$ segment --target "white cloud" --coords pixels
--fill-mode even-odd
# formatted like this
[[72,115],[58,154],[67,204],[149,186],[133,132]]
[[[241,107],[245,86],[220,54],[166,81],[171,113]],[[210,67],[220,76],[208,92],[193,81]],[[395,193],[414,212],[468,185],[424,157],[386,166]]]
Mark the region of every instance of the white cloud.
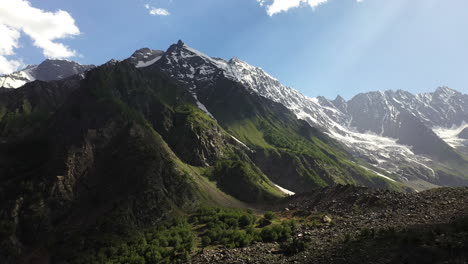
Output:
[[[257,0],[257,1],[261,6],[265,6],[267,10],[268,16],[272,16],[279,13],[288,11],[289,9],[294,8],[300,7],[302,5],[308,5],[313,8],[314,8],[329,1],[330,0]],[[358,2],[362,2],[364,0],[355,0]]]
[[24,66],[23,62],[18,60],[9,60],[5,57],[0,55],[0,74],[7,74],[11,73]]
[[0,43],[0,74],[11,73],[23,64],[17,60],[9,60],[4,56],[10,56],[15,54],[14,50],[19,47],[19,40],[21,33],[24,33],[32,39],[34,45],[42,49],[44,56],[50,58],[63,58],[75,56],[76,52],[63,44],[56,42],[56,40],[71,37],[80,34],[80,30],[75,24],[74,20],[69,13],[61,10],[54,12],[48,12],[31,6],[30,2],[26,0],[0,0],[0,36],[2,36]]
[[161,8],[157,8],[153,7],[148,4],[146,4],[145,7],[149,12],[149,14],[155,16],[155,15],[164,16],[169,16],[170,14],[170,12],[166,9]]

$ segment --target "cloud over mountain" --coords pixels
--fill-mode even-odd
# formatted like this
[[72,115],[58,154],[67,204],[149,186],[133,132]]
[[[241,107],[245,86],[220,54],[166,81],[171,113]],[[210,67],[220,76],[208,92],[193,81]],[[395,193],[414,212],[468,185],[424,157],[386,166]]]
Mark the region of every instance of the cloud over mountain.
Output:
[[65,58],[75,56],[77,52],[56,40],[72,37],[80,34],[80,30],[75,24],[75,20],[68,12],[61,10],[54,12],[50,12],[33,7],[29,1],[25,0],[9,0],[0,2],[0,34],[3,36],[0,45],[0,73],[8,73],[14,71],[22,64],[21,61],[7,58],[6,56],[10,56],[15,55],[15,49],[20,46],[19,40],[22,32],[32,39],[34,45],[42,50],[43,55],[48,58]]

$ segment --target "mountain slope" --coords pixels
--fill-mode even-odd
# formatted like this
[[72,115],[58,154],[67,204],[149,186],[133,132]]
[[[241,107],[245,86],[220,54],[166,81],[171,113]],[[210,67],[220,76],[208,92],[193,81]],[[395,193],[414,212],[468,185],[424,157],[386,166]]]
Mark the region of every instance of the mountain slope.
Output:
[[[213,111],[205,101],[211,87],[221,78],[239,83],[252,92],[282,104],[294,112],[297,117],[306,121],[311,125],[319,128],[341,143],[356,157],[361,158],[373,165],[370,169],[378,171],[388,177],[392,177],[402,182],[409,182],[415,187],[423,189],[436,185],[464,185],[467,181],[465,173],[468,162],[434,133],[430,125],[440,124],[440,120],[450,119],[452,123],[457,123],[464,118],[466,111],[464,105],[466,96],[447,88],[440,88],[435,93],[415,96],[402,91],[377,92],[359,95],[347,102],[339,96],[332,102],[323,97],[308,98],[293,89],[284,86],[261,69],[249,65],[235,58],[228,61],[210,57],[187,46],[182,41],[172,47],[149,67],[159,68],[191,89],[199,102],[199,106],[211,115]],[[265,145],[257,134],[257,143]],[[447,102],[456,103],[457,106],[450,106]],[[429,122],[431,116],[438,116]]]
[[[161,58],[148,68],[163,71],[189,89],[197,100],[198,106],[217,120],[219,124],[239,140],[253,150],[251,157],[262,170],[268,171],[267,175],[275,182],[284,187],[295,192],[335,183],[361,184],[376,187],[399,188],[397,184],[393,184],[391,179],[379,176],[349,161],[349,154],[331,139],[318,130],[312,128],[304,122],[300,121],[285,107],[252,93],[249,87],[239,79],[239,71],[231,65],[237,60],[226,61],[208,56],[191,48],[180,41],[170,47]],[[275,167],[282,163],[283,168]]]
[[69,79],[67,80],[50,82],[48,83],[40,81],[25,84],[23,87],[16,89],[7,89],[0,98],[0,137],[22,137],[33,132],[39,128],[42,123],[56,111],[57,111],[70,95],[71,93],[79,87],[79,81],[76,79]]
[[[1,232],[2,245],[21,254],[28,254],[30,249],[45,248],[48,254],[55,254],[56,242],[65,239],[70,235],[93,227],[98,223],[115,217],[117,223],[140,228],[158,223],[178,210],[190,210],[202,204],[245,207],[243,203],[222,192],[224,181],[233,181],[232,177],[245,177],[244,185],[252,189],[238,197],[246,201],[261,202],[284,196],[260,170],[252,172],[248,169],[255,167],[248,157],[242,155],[242,147],[200,110],[196,106],[191,94],[158,73],[142,73],[131,64],[125,62],[105,65],[90,72],[55,111],[52,115],[45,118],[32,133],[3,137],[0,146],[1,213],[0,217],[1,227],[9,227]],[[217,176],[216,171],[211,172],[208,163],[234,160],[242,167],[234,173],[218,180],[218,186],[205,178],[206,174]],[[48,91],[60,90],[56,82],[43,83],[37,81],[4,95],[15,97],[9,93],[23,93],[26,97],[35,92],[36,85],[40,84]],[[11,252],[2,251],[0,256],[15,259]],[[179,142],[173,135],[185,136],[185,142]]]

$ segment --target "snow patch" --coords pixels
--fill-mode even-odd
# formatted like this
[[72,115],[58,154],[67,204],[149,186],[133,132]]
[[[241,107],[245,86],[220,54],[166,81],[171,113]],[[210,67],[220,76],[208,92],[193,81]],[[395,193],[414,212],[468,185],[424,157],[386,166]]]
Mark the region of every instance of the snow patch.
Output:
[[375,170],[370,169],[364,166],[361,165],[359,166],[366,170],[372,172],[377,175],[388,180],[393,181],[391,182],[396,182],[395,180],[388,177],[380,173],[375,171]]
[[251,149],[245,144],[241,141],[235,137],[231,135],[230,135],[234,140],[246,148],[251,151]]
[[33,73],[37,66],[30,66],[25,69],[20,71],[15,72],[11,74],[3,76],[0,76],[0,87],[11,88],[17,88],[21,87],[27,83],[36,80],[36,79]]
[[295,193],[280,186],[276,184],[274,184],[278,189],[288,196],[292,196],[296,194]]
[[432,129],[437,135],[449,145],[453,148],[463,147],[467,142],[468,144],[468,140],[460,138],[458,136],[464,129],[468,127],[468,124],[465,123],[460,126],[456,127],[456,126],[449,128],[440,127],[436,127]]
[[192,94],[194,98],[196,101],[197,107],[203,111],[209,116],[215,120],[216,120],[215,118],[208,110],[205,106],[205,105],[201,103],[198,99],[197,95],[193,92]]
[[137,65],[134,67],[138,68],[142,68],[147,67],[152,65],[162,58],[162,56],[158,56],[153,59],[145,62],[146,61],[138,61]]

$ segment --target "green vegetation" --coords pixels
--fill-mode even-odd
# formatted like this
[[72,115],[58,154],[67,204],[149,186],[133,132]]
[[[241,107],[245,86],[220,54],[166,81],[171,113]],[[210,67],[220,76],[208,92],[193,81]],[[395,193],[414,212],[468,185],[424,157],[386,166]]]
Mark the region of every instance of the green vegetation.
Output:
[[269,221],[273,221],[271,220],[275,219],[276,216],[273,212],[269,211],[264,214],[264,218]]
[[43,111],[31,111],[30,104],[26,104],[24,112],[23,111],[9,112],[4,108],[0,110],[0,136],[14,136],[23,135],[32,132],[39,127],[46,121],[49,116],[49,114]]
[[276,198],[284,196],[271,182],[263,173],[259,168],[247,160],[236,159],[234,160],[222,160],[217,162],[211,169],[207,175],[209,178],[217,182],[219,187],[224,191],[243,201],[250,202],[256,202],[275,199]]
[[[67,254],[69,263],[76,264],[100,263],[113,264],[133,263],[137,264],[144,263],[171,263],[187,261],[196,248],[224,246],[232,248],[247,246],[255,242],[283,242],[287,243],[296,227],[295,221],[283,221],[264,227],[258,227],[257,222],[258,218],[252,210],[229,209],[224,208],[202,207],[193,214],[187,217],[178,217],[165,223],[152,228],[139,229],[118,224],[110,219],[106,220],[109,224],[101,224],[99,229],[101,232],[107,230],[104,234],[93,234],[93,230],[86,234],[77,234],[72,240],[65,242],[74,244],[71,248],[75,248],[74,252],[60,252],[60,254]],[[87,240],[83,243],[84,236]],[[295,248],[301,247],[296,245]]]
[[276,224],[272,224],[268,226],[264,226],[260,225],[257,216],[251,211],[238,210],[232,209],[210,208],[201,208],[198,212],[191,217],[191,222],[201,230],[202,242],[202,246],[213,246],[224,245],[232,248],[237,247],[243,247],[249,245],[254,242],[262,241],[266,242],[283,241],[289,238],[296,227],[295,221],[280,221]]
[[349,161],[350,154],[320,131],[299,120],[291,113],[281,106],[262,101],[255,103],[256,98],[250,98],[252,95],[241,95],[237,94],[233,96],[222,95],[210,109],[217,117],[218,122],[230,133],[256,151],[256,155],[252,159],[257,166],[273,180],[288,175],[290,181],[295,181],[301,192],[333,184],[344,184],[361,185],[402,190],[401,186],[376,175]]
[[69,259],[69,262],[75,264],[91,264],[95,263],[118,264],[130,263],[133,264],[158,263],[174,263],[174,261],[183,261],[188,260],[195,244],[194,235],[192,231],[192,226],[187,222],[185,218],[177,218],[167,223],[154,228],[149,228],[142,231],[130,230],[120,231],[119,234],[112,234],[100,236],[97,240],[89,239],[84,252],[80,252]]
[[274,147],[269,144],[265,139],[264,133],[258,129],[256,123],[251,120],[244,120],[230,124],[228,128],[232,133],[234,135],[240,140],[251,146],[261,147],[267,149],[274,149]]
[[243,247],[249,245],[254,241],[258,240],[258,232],[253,227],[256,222],[256,216],[250,211],[248,212],[240,210],[213,208],[201,208],[196,214],[191,217],[191,222],[196,226],[200,226],[199,229],[201,231],[202,241],[202,246],[204,247],[212,245],[224,245],[232,248],[237,247]]

